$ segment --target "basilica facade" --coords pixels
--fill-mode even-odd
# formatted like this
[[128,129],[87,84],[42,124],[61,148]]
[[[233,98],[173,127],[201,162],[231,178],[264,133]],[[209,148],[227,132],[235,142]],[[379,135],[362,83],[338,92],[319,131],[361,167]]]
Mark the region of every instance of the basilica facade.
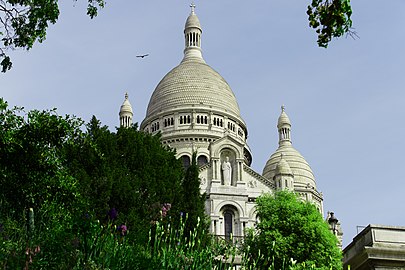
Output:
[[[317,189],[314,175],[309,165],[304,158],[293,146],[291,140],[291,123],[283,105],[278,122],[274,124],[279,134],[279,147],[270,156],[261,174],[251,169],[252,154],[247,141],[248,131],[247,123],[242,118],[237,100],[232,90],[224,78],[204,61],[201,48],[202,28],[193,6],[185,24],[184,33],[185,50],[183,60],[162,78],[152,94],[148,105],[146,115],[140,126],[141,130],[153,134],[161,133],[162,143],[176,149],[177,155],[186,167],[190,164],[193,152],[197,152],[197,160],[199,167],[202,193],[206,193],[206,212],[211,220],[210,231],[217,236],[243,236],[245,228],[253,227],[256,222],[255,203],[257,197],[264,193],[272,193],[277,190],[287,189],[298,193],[302,199],[312,202],[322,214],[323,212],[323,196]],[[125,127],[132,124],[133,111],[127,94],[120,110],[120,125]]]

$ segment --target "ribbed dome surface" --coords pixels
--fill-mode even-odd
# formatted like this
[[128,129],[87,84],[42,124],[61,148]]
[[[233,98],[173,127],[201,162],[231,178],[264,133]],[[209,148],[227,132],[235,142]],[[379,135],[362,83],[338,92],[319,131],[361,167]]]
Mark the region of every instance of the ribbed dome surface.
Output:
[[180,107],[188,108],[193,105],[212,107],[214,109],[218,109],[235,115],[240,118],[240,111],[234,94],[225,79],[209,66],[203,62],[203,60],[192,59],[190,60],[183,60],[178,66],[174,68],[160,81],[152,95],[147,110],[147,118],[161,111]]
[[267,162],[264,168],[263,172],[263,176],[268,179],[272,179],[276,173],[276,167],[280,160],[281,153],[283,157],[287,162],[294,176],[294,182],[297,184],[305,185],[309,184],[314,187],[316,187],[314,175],[309,165],[303,157],[297,150],[293,148],[291,144],[287,144],[279,147],[274,154],[272,154],[270,158]]

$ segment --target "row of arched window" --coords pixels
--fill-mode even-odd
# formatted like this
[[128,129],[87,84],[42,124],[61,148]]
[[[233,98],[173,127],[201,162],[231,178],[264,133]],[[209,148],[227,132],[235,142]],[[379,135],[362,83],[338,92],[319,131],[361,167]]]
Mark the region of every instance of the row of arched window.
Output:
[[[278,184],[277,182],[277,187],[280,188],[282,187],[282,179],[279,179]],[[285,187],[289,188],[287,187],[289,187],[288,184],[288,180],[286,179],[284,179],[285,183]]]
[[203,116],[197,115],[196,120],[197,124],[208,124],[208,120],[207,116]]
[[228,129],[234,131],[235,131],[235,124],[231,122],[228,122]]
[[[190,166],[191,162],[191,158],[187,155],[182,155],[181,158],[183,165],[184,168],[188,168]],[[204,155],[200,155],[199,157],[198,155],[197,162],[198,166],[202,166],[208,163],[208,158]]]
[[191,122],[191,116],[189,115],[185,116],[187,115],[182,115],[184,116],[180,116],[179,121],[180,124],[190,124]]
[[223,120],[219,118],[215,117],[214,117],[213,121],[213,125],[216,126],[224,127],[223,126]]
[[290,135],[289,130],[288,128],[283,128],[279,130],[280,138],[281,140],[285,139],[289,140],[290,139]]
[[123,116],[121,117],[121,121],[120,125],[123,127],[130,127],[132,123],[132,118],[129,116]]
[[159,122],[154,122],[156,123],[153,123],[151,127],[151,131],[154,132],[158,130],[159,130],[160,126],[159,128]]
[[190,32],[192,33],[187,33],[186,36],[185,41],[186,39],[186,47],[192,46],[196,46],[200,47],[200,34],[195,32]]
[[164,127],[172,126],[174,125],[174,121],[173,117],[168,118],[164,119]]
[[[231,121],[226,121],[219,117],[214,116],[212,119],[213,126],[224,127],[224,123],[226,122],[228,130],[235,132],[237,131],[238,136],[244,138],[244,133],[243,129],[237,127],[235,123]],[[209,117],[206,115],[195,115],[195,123],[208,125],[209,121]],[[180,115],[178,120],[180,125],[190,124],[192,123],[192,119],[191,115]],[[162,122],[163,127],[169,127],[174,126],[175,121],[174,117],[165,117]],[[160,128],[160,120],[154,120],[156,121],[150,125],[151,132],[157,132]],[[285,139],[289,139],[289,129],[280,129],[280,137]],[[145,131],[149,132],[149,129],[145,129]],[[121,121],[128,121],[121,119]]]

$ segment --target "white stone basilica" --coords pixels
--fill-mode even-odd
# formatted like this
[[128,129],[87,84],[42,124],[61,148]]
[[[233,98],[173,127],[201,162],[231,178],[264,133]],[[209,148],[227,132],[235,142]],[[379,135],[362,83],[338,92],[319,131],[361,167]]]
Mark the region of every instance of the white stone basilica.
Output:
[[[261,174],[251,168],[252,155],[247,142],[248,128],[240,113],[239,107],[234,94],[225,79],[204,61],[201,49],[202,28],[192,5],[191,12],[186,21],[184,32],[185,46],[183,60],[159,82],[150,99],[145,118],[141,124],[140,129],[153,134],[161,133],[161,142],[175,149],[185,166],[190,164],[193,151],[197,151],[197,160],[200,167],[201,191],[206,193],[206,211],[211,219],[211,230],[213,234],[227,237],[231,234],[237,237],[243,235],[245,228],[254,226],[256,221],[255,199],[263,193],[271,193],[276,190],[287,189],[296,191],[302,198],[315,204],[319,211],[323,214],[323,196],[317,189],[314,175],[309,165],[303,157],[291,144],[291,123],[283,106],[277,125],[279,136],[279,147],[270,157]],[[133,112],[126,93],[125,99],[120,111],[120,126],[128,126],[132,124]]]

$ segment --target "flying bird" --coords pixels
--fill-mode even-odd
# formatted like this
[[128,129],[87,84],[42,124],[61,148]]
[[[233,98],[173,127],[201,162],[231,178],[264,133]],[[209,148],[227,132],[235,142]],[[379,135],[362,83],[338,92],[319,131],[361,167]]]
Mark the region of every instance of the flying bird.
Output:
[[138,55],[135,57],[142,58],[143,58],[149,55],[150,54],[141,54],[143,55]]

